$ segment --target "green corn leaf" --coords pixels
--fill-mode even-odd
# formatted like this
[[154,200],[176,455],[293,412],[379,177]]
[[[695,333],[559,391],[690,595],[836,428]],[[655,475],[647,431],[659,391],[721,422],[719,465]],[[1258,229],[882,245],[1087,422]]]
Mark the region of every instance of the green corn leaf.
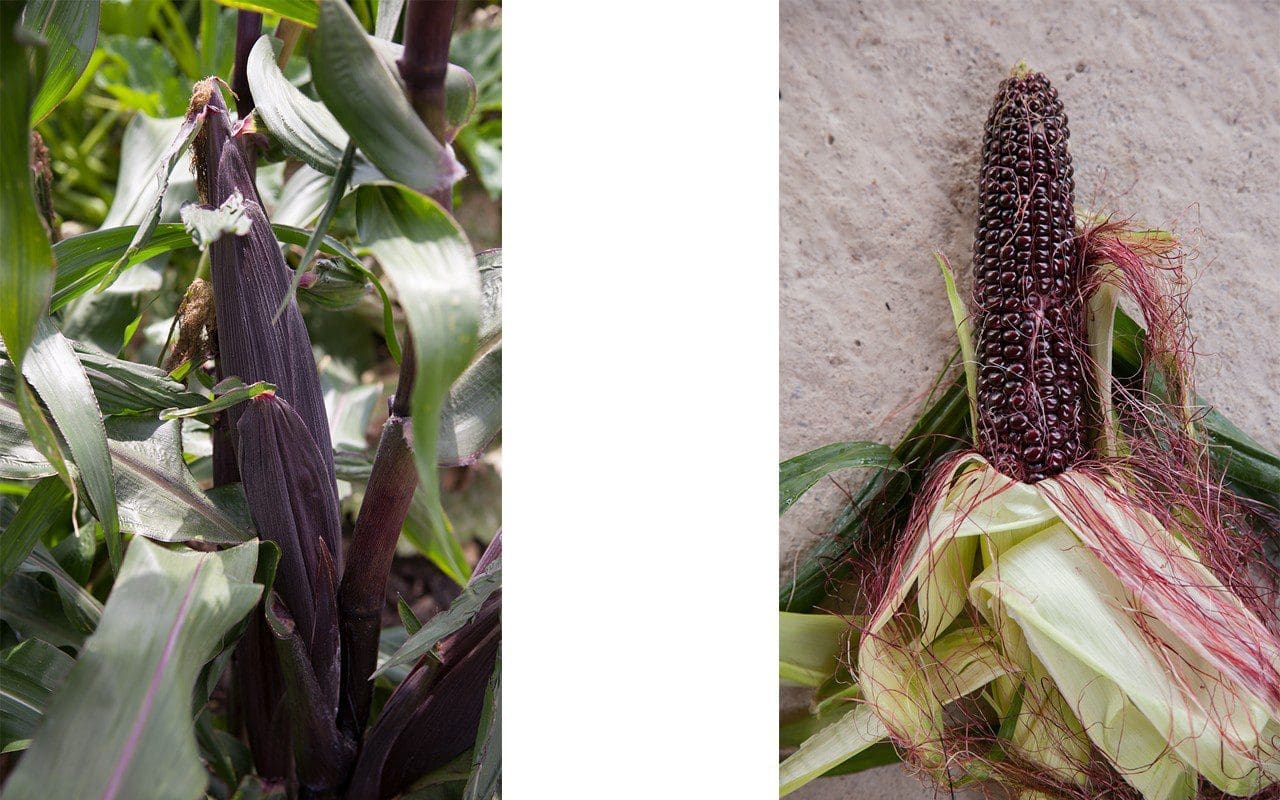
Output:
[[64,0],[28,0],[23,16],[23,26],[48,41],[48,59],[43,84],[32,105],[30,119],[33,126],[39,123],[65,98],[82,74],[91,59],[98,36],[99,2],[68,2]]
[[[71,529],[64,538],[51,549],[51,555],[65,570],[76,584],[87,585],[90,580],[98,548],[97,525],[81,525]],[[62,522],[68,526],[73,521],[70,506]]]
[[22,749],[29,745],[52,694],[61,685],[74,664],[74,660],[60,649],[39,639],[28,639],[0,653],[0,752],[11,752]]
[[[208,709],[204,709],[196,720],[196,736],[200,751],[200,757],[227,787],[238,786],[246,774],[253,772],[252,756],[248,747],[239,739],[223,730],[214,727],[213,716]],[[209,665],[216,665],[221,660],[216,658]]]
[[[140,538],[133,540],[99,624],[49,706],[35,740],[6,785],[6,797],[15,800],[82,797],[164,799],[200,796],[209,778],[198,756],[190,699],[200,667],[217,653],[223,635],[256,605],[262,587],[252,582],[258,554],[256,541],[221,552],[169,551]],[[77,753],[75,769],[64,769],[65,753]]]
[[805,614],[779,612],[779,653],[780,677],[783,681],[797,685],[817,687],[835,672],[839,664],[838,658],[845,653],[847,638],[852,629],[849,621],[830,614]]
[[[108,419],[106,426],[122,529],[164,542],[196,540],[217,543],[237,543],[254,536],[239,485],[203,492],[186,467],[183,457],[180,421],[163,422],[153,418],[121,416]],[[31,479],[52,475],[56,471],[27,440],[15,402],[0,396],[0,479]]]
[[234,8],[268,14],[292,20],[309,27],[316,27],[319,15],[318,6],[316,0],[218,0],[221,4]]
[[351,10],[339,0],[321,0],[320,20],[311,48],[311,65],[316,90],[328,109],[357,143],[361,150],[384,175],[414,190],[429,195],[447,189],[465,173],[450,151],[433,137],[412,107]]
[[[125,255],[138,229],[132,225],[100,230],[62,240],[52,249],[59,266],[50,310],[57,310],[73,299],[89,291],[111,268],[120,258],[124,258],[127,267],[160,254],[195,246],[181,223],[158,224],[146,244],[131,255]],[[323,253],[341,258],[355,269],[364,269],[358,258],[343,243],[326,236],[319,249]],[[305,247],[311,232],[301,228],[276,224],[271,226],[278,241]]]
[[[166,252],[193,246],[190,236],[180,223],[157,224],[154,232],[133,255],[126,255],[138,230],[136,226],[125,226],[91,232],[60,241],[53,249],[58,265],[57,276],[51,306],[54,311],[88,292],[123,258],[126,268]],[[365,267],[354,253],[339,241],[326,235],[319,250],[328,255],[339,257],[347,268],[371,282],[381,298],[383,309],[383,330],[388,348],[398,363],[401,352],[395,334],[393,307],[381,281]],[[272,228],[278,241],[304,247],[310,239],[310,232],[304,229],[275,223]],[[325,291],[324,285],[319,284],[303,291],[302,295]]]
[[451,43],[450,58],[474,76],[478,92],[477,106],[480,112],[500,111],[502,107],[502,32],[500,27],[477,27],[455,32]]
[[113,570],[118,570],[122,554],[119,513],[112,478],[111,457],[108,450],[103,420],[86,374],[69,342],[47,316],[38,321],[36,335],[22,368],[24,376],[46,406],[74,461],[95,514],[101,522]]
[[378,4],[374,35],[378,38],[389,41],[393,39],[403,12],[405,0],[381,0]]
[[862,751],[823,773],[823,777],[831,777],[856,773],[877,767],[901,762],[901,758],[893,744],[886,742],[881,742]]
[[275,223],[294,226],[305,226],[315,220],[321,212],[326,202],[332,181],[331,176],[304,163],[290,175],[281,188],[280,198],[271,216]]
[[4,200],[0,205],[0,280],[5,289],[0,294],[0,333],[14,361],[21,364],[36,335],[36,329],[48,306],[53,277],[54,263],[48,237],[36,206],[29,165],[29,128],[18,121],[27,121],[34,87],[30,74],[27,49],[16,39],[18,22],[23,9],[23,3],[0,3],[0,75],[4,76],[0,89],[0,118],[6,121],[0,128],[0,195]]
[[903,728],[897,734],[916,737],[918,748],[934,750],[941,720],[941,707],[1006,674],[1009,666],[987,640],[987,632],[971,628],[949,633],[932,646],[929,669],[922,672],[911,667],[900,644],[885,646],[881,638],[869,638],[862,643],[859,661],[862,671],[860,678],[868,702],[858,704],[834,722],[822,728],[805,740],[797,751],[782,762],[779,772],[782,796],[819,777],[830,773],[855,759],[844,772],[867,768],[876,760],[888,758],[882,749],[871,755],[862,755],[889,736],[883,718],[888,717]]
[[159,224],[146,244],[129,256],[124,256],[139,228],[134,225],[99,230],[64,239],[56,244],[53,251],[58,265],[50,311],[57,311],[68,303],[92,290],[121,257],[126,257],[125,267],[132,266],[164,253],[192,246],[190,237],[180,223]]
[[[149,37],[115,34],[103,36],[97,51],[105,56],[93,74],[94,84],[115,100],[117,105],[127,110],[134,110],[158,117],[180,115],[189,100],[191,82],[198,78],[190,46],[177,40],[186,37],[186,24],[179,19],[176,24],[156,25],[152,28],[160,39],[174,39],[173,43],[167,46]],[[162,10],[172,5],[166,3],[160,6]]]
[[89,632],[69,619],[63,601],[57,591],[47,588],[33,576],[20,571],[13,575],[0,591],[0,618],[24,639],[40,639],[58,647],[80,648]]
[[[102,354],[70,339],[71,345],[85,372],[103,414],[108,415],[152,412],[167,408],[187,408],[205,403],[204,397],[187,391],[183,385],[172,379],[163,370]],[[15,371],[2,347],[0,347],[0,389],[15,392]]]
[[422,625],[404,598],[400,596],[397,602],[397,611],[407,635],[412,635],[421,629]]
[[970,425],[972,440],[976,447],[978,441],[977,426],[977,391],[978,363],[975,353],[971,320],[965,303],[957,290],[952,268],[942,253],[935,251],[934,255],[942,273],[960,348],[970,406]]
[[[451,62],[447,67],[445,81],[445,141],[451,143],[459,132],[471,120],[477,105],[477,82],[467,69]],[[404,45],[371,36],[369,42],[386,67],[386,71],[395,79],[402,92],[407,92],[406,86],[397,66],[404,53]]]
[[858,540],[866,527],[869,515],[880,524],[892,524],[896,520],[903,520],[910,509],[913,490],[922,484],[928,471],[939,457],[964,446],[968,422],[968,401],[962,376],[949,383],[935,401],[928,402],[923,413],[894,449],[894,457],[904,466],[903,471],[877,470],[855,494],[854,499],[831,526],[830,535],[823,537],[798,565],[795,576],[780,589],[780,606],[783,610],[804,611],[811,609],[824,597],[829,580],[838,580],[842,572],[839,560],[849,546]]
[[66,617],[82,631],[91,632],[96,628],[102,613],[102,604],[75,580],[53,557],[43,544],[37,544],[20,567],[20,571],[27,574],[40,573],[48,576],[52,581]]
[[482,300],[481,317],[478,332],[478,350],[482,350],[500,338],[502,330],[503,286],[503,261],[501,248],[479,252],[476,257],[480,271]]
[[0,535],[0,586],[7,582],[39,541],[42,534],[58,521],[70,518],[71,497],[67,488],[57,476],[50,476],[37,483],[23,500],[16,515]]
[[285,311],[289,303],[295,296],[304,276],[308,274],[309,267],[348,187],[352,174],[353,162],[356,150],[355,145],[349,142],[343,153],[339,167],[331,184],[327,200],[303,253],[294,272],[288,289],[273,317],[273,324]]
[[440,640],[459,630],[477,615],[486,601],[496,592],[501,591],[501,556],[492,562],[485,572],[473,578],[446,611],[436,615],[411,636],[398,650],[372,674],[375,678],[397,667],[412,664],[435,647]]
[[498,346],[486,354],[463,373],[453,385],[442,408],[440,430],[437,446],[437,464],[448,467],[469,465],[478,460],[501,429],[502,413],[502,347]]
[[32,480],[57,474],[67,486],[74,488],[74,479],[63,455],[55,432],[44,417],[43,412],[24,381],[15,384],[14,396],[0,395],[0,455],[0,476],[12,480]]
[[884,739],[889,733],[868,705],[857,705],[836,722],[824,728],[804,742],[796,753],[784,760],[780,768],[780,795],[785,795],[821,776]]
[[215,399],[199,406],[183,408],[168,408],[160,412],[159,419],[166,420],[181,419],[211,414],[256,397],[266,392],[276,392],[276,386],[262,381],[247,386],[235,376],[220,382],[214,389]]
[[780,513],[785,513],[801,496],[824,476],[839,469],[872,467],[883,469],[895,469],[898,465],[889,448],[883,445],[871,442],[847,442],[828,445],[784,461],[780,466]]
[[[404,626],[395,626],[382,629],[379,635],[379,646],[377,660],[377,665],[381,666],[388,659],[395,654],[407,639],[409,634]],[[401,665],[385,672],[377,679],[381,685],[387,685],[393,687],[399,685],[409,673],[412,665]]]
[[409,323],[409,332],[413,342],[416,373],[411,401],[414,454],[431,530],[442,535],[452,532],[440,503],[436,454],[441,412],[450,387],[467,366],[475,350],[480,314],[480,282],[472,249],[460,228],[437,203],[412,191],[398,187],[366,186],[357,191],[357,225],[360,239],[376,257],[395,287]]
[[[289,153],[321,173],[332,176],[338,172],[350,140],[349,136],[333,113],[322,103],[308,97],[285,77],[276,61],[282,42],[265,34],[255,44],[248,59],[246,70],[255,102],[255,113],[271,133]],[[353,186],[386,178],[363,154],[353,155],[351,168]]]
[[444,527],[434,521],[438,518],[433,508],[427,491],[420,480],[411,499],[401,533],[404,539],[457,584],[464,585],[472,573],[458,539],[453,533],[451,527]]
[[151,200],[151,205],[144,208],[133,237],[117,259],[105,272],[95,288],[99,292],[105,290],[125,268],[144,259],[139,255],[156,231],[164,198],[169,187],[171,174],[177,162],[194,140],[202,125],[206,111],[203,109],[197,112],[189,111],[167,146],[156,160],[155,168],[149,179],[148,196]]
[[156,172],[163,164],[170,145],[180,133],[184,124],[184,117],[155,118],[139,113],[134,115],[125,129],[120,152],[120,164],[115,195],[101,228],[106,229],[127,225],[136,225],[146,220],[158,198],[162,200],[162,211],[171,212],[182,202],[196,200],[195,177],[188,163],[180,160],[175,164],[163,197],[159,197],[160,186],[155,179]]

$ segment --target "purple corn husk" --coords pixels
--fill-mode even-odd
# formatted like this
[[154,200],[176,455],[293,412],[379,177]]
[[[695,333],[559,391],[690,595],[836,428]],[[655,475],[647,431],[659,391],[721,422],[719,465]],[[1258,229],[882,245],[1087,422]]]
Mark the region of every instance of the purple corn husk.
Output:
[[[222,148],[213,203],[220,204],[239,188],[252,226],[247,236],[222,236],[210,248],[221,371],[247,382],[266,381],[276,385],[278,397],[293,407],[317,449],[317,464],[321,464],[327,480],[315,490],[325,496],[316,500],[334,509],[334,525],[325,529],[325,542],[333,556],[337,573],[341,574],[341,547],[337,526],[337,494],[330,435],[320,384],[309,337],[296,302],[291,300],[275,325],[270,322],[290,286],[290,274],[266,217],[256,200],[242,153],[234,145]],[[245,407],[239,405],[228,410],[229,425],[235,430]]]
[[337,496],[329,492],[320,452],[297,412],[282,398],[267,392],[247,402],[238,422],[239,465],[249,509],[261,537],[275,542],[281,550],[275,585],[309,646],[331,637],[332,647],[316,654],[327,660],[330,649],[336,655],[336,597],[333,587],[333,567],[328,542],[339,539]]
[[266,621],[276,639],[278,652],[283,669],[298,785],[298,796],[303,799],[338,798],[355,750],[354,742],[339,732],[336,723],[337,686],[336,675],[323,675],[316,670],[314,660],[288,609],[278,593],[273,592],[266,605]]

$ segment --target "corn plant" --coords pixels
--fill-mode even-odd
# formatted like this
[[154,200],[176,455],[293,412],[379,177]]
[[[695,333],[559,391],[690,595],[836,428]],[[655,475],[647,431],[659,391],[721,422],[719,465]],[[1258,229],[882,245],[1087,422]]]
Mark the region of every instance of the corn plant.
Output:
[[[1048,78],[1021,65],[999,87],[984,133],[971,300],[961,299],[948,261],[938,254],[956,325],[963,369],[896,448],[865,442],[839,443],[783,462],[782,511],[826,473],[849,466],[876,469],[828,538],[782,591],[782,678],[816,688],[810,714],[783,725],[782,744],[798,748],[780,764],[782,794],[819,777],[904,760],[946,790],[967,786],[1026,799],[1110,797],[1175,800],[1217,796],[1272,796],[1280,782],[1280,463],[1195,395],[1184,307],[1187,289],[1177,239],[1169,232],[1140,229],[1125,221],[1076,213],[1067,115]],[[855,603],[842,617],[805,613],[824,600],[828,580],[854,586]],[[1145,329],[1116,306],[1122,292],[1134,299]]]
[[495,797],[500,787],[501,531],[492,479],[501,420],[501,249],[475,249],[458,220],[500,198],[500,9],[425,0],[154,2],[130,15],[113,3],[31,0],[1,3],[3,199],[0,383],[0,763],[5,797],[204,798]]

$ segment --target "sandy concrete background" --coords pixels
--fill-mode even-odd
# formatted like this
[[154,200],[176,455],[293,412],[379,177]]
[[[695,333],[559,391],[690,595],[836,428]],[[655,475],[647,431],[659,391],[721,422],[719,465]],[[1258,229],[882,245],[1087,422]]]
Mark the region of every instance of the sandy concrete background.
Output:
[[[781,237],[780,456],[786,458],[830,442],[865,439],[894,443],[912,420],[924,392],[956,344],[949,310],[931,249],[949,255],[967,289],[977,196],[975,184],[983,124],[997,84],[1020,58],[1047,74],[1059,90],[1070,121],[1079,210],[1112,210],[1181,231],[1197,247],[1190,318],[1198,341],[1198,389],[1268,449],[1280,449],[1280,257],[1275,253],[1280,211],[1280,2],[830,2],[783,0],[780,10]],[[826,481],[783,518],[779,553],[782,576],[832,519],[845,498]],[[892,766],[868,773],[816,782],[793,798],[921,798],[934,796]]]

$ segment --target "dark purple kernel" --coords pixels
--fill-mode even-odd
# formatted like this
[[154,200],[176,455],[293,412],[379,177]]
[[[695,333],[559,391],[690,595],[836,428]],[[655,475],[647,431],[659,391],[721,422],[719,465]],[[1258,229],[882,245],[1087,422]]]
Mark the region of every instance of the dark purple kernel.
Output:
[[1080,412],[1086,371],[1077,344],[1084,339],[1073,201],[1073,172],[1067,147],[1069,132],[1059,97],[1044,75],[1033,73],[1003,81],[986,122],[982,153],[978,223],[974,243],[974,302],[979,368],[979,447],[999,470],[1022,481],[1035,481],[1070,468],[1087,454]]

